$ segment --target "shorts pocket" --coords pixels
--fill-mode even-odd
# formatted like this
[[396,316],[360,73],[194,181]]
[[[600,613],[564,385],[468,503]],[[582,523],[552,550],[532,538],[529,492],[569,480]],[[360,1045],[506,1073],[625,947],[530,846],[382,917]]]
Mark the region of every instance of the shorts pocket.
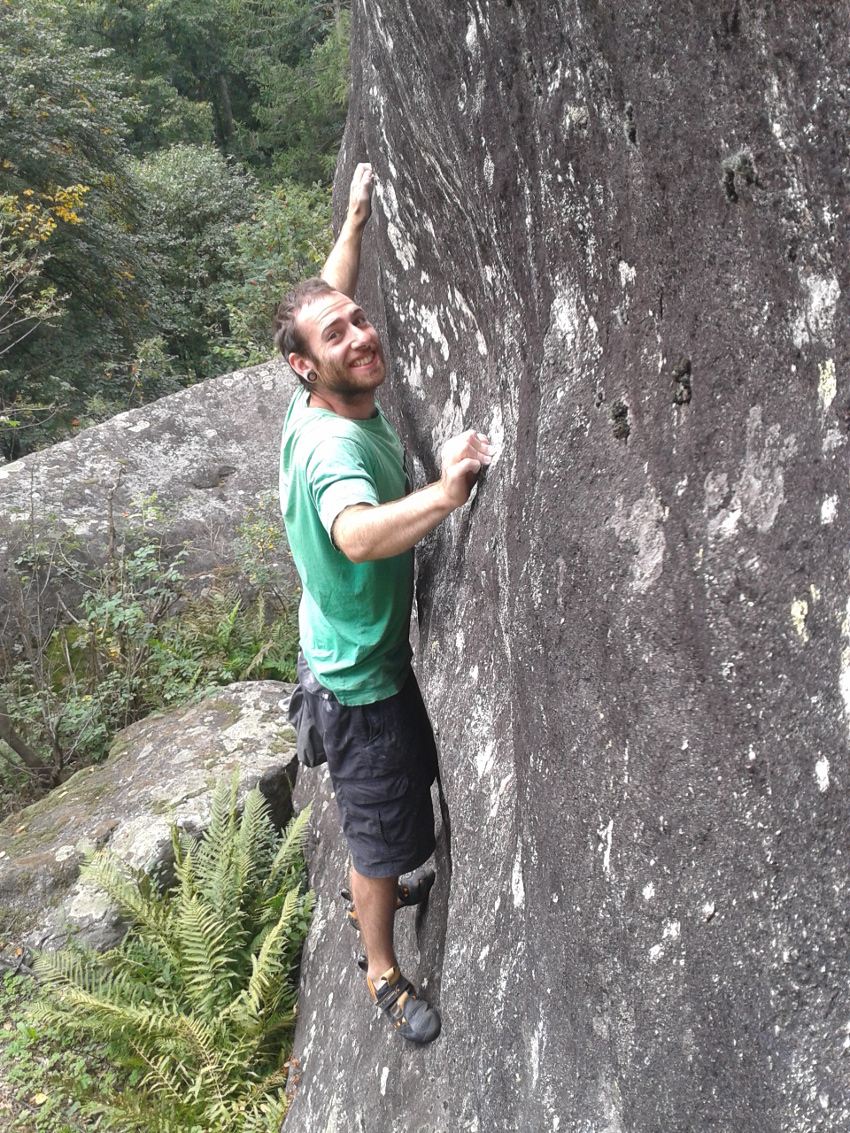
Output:
[[409,781],[406,773],[363,780],[348,781],[337,785],[337,795],[344,799],[346,836],[363,837],[373,841],[379,839],[391,848],[397,848],[409,835],[410,819],[407,800],[409,789]]
[[347,780],[340,783],[336,786],[354,806],[371,807],[379,806],[385,802],[392,802],[401,798],[407,793],[409,783],[406,773],[392,776],[382,776],[369,779]]
[[385,701],[379,701],[369,704],[350,707],[352,734],[362,745],[373,745],[383,736],[385,728]]

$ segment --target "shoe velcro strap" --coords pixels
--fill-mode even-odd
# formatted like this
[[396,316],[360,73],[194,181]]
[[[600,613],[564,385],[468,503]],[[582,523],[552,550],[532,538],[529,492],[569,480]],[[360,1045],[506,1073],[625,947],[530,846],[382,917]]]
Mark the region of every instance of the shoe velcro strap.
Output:
[[379,999],[376,995],[376,1003],[381,1010],[386,1013],[390,1013],[404,992],[413,993],[413,988],[409,981],[401,975],[394,985],[391,986],[390,990],[382,991]]

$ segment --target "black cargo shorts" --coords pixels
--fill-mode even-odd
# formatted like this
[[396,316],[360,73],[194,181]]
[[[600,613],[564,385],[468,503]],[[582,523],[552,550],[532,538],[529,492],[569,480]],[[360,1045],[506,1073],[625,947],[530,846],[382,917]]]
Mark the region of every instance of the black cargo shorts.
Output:
[[412,668],[401,690],[391,697],[365,705],[346,706],[318,682],[299,653],[298,664],[299,683],[314,732],[325,752],[343,829],[355,870],[364,876],[378,878],[402,875],[422,865],[435,850],[434,820],[430,789],[437,773],[437,752],[431,724]]

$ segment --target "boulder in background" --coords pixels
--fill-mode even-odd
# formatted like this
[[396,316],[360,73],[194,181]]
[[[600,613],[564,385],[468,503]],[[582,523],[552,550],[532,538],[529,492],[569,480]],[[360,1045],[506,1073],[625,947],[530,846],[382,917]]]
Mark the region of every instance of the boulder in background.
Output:
[[79,868],[87,854],[106,847],[133,867],[150,871],[166,868],[173,859],[170,830],[172,824],[197,835],[207,826],[216,782],[239,772],[241,798],[257,784],[271,806],[275,824],[282,828],[290,817],[295,736],[282,708],[292,686],[272,681],[233,683],[198,702],[138,722],[117,734],[105,763],[83,769],[38,802],[7,818],[0,826],[0,935],[8,955],[18,946],[55,949],[64,946],[71,934],[102,950],[120,942],[124,929],[102,891],[79,879]]

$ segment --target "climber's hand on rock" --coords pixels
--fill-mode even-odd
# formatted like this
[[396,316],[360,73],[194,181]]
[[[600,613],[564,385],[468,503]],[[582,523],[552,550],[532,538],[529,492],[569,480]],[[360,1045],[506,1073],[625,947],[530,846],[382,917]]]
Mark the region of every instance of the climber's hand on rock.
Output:
[[321,277],[337,290],[353,299],[355,294],[359,273],[361,246],[364,229],[371,214],[371,191],[373,176],[370,163],[361,163],[356,166],[350,188],[348,213],[339,235],[324,265]]
[[441,485],[447,500],[454,508],[462,506],[467,500],[480,470],[492,461],[492,450],[488,439],[485,435],[472,430],[468,430],[446,442],[441,452],[442,468]]
[[354,224],[360,227],[365,226],[371,214],[371,194],[373,179],[372,165],[368,163],[361,163],[356,166],[353,176],[350,189],[348,212],[348,219]]
[[332,529],[332,539],[340,551],[355,564],[393,557],[410,549],[467,500],[477,475],[493,458],[492,448],[487,437],[472,429],[447,441],[442,450],[442,474],[440,479],[404,497],[381,505],[357,504],[347,507],[337,516]]

